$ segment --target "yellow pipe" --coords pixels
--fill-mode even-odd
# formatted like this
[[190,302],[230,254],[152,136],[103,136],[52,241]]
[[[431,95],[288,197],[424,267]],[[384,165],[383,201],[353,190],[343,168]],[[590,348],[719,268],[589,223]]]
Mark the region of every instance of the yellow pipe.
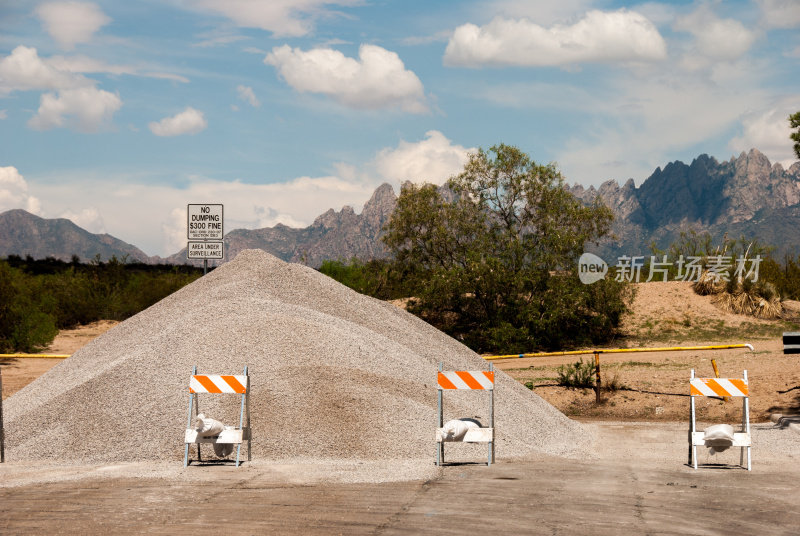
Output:
[[71,354],[29,354],[17,353],[15,354],[0,354],[0,358],[58,358],[62,359],[67,358],[71,356]]
[[493,356],[484,356],[484,359],[491,360],[517,358],[558,356],[575,355],[581,355],[607,353],[659,352],[668,351],[708,350],[742,348],[748,348],[754,352],[753,346],[747,342],[742,344],[714,345],[707,346],[673,347],[639,348],[619,349],[599,349],[553,352],[548,352],[516,354]]

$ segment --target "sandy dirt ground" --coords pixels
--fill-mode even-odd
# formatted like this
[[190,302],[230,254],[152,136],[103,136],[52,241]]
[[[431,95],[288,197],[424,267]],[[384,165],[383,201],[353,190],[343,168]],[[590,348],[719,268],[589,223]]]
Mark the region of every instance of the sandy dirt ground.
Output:
[[[767,421],[772,413],[791,414],[800,413],[800,354],[786,355],[782,353],[782,331],[800,330],[800,321],[764,320],[724,312],[714,305],[710,296],[698,296],[687,282],[653,282],[637,284],[637,294],[632,309],[624,324],[625,337],[611,344],[611,348],[641,348],[751,343],[755,350],[738,349],[728,350],[601,354],[601,382],[617,386],[615,390],[602,392],[603,403],[597,406],[594,389],[567,389],[557,385],[558,368],[581,360],[594,362],[594,355],[517,359],[494,361],[495,366],[532,387],[534,391],[567,415],[579,419],[669,421],[684,421],[687,415],[689,370],[695,369],[697,377],[714,377],[711,360],[715,361],[722,377],[739,377],[747,369],[751,388],[750,406],[753,421]],[[3,376],[3,399],[7,398],[61,361],[57,359],[8,359],[0,362]],[[50,347],[41,353],[70,354],[117,324],[112,321],[101,321],[85,326],[60,332]],[[741,402],[706,399],[698,403],[698,415],[710,419],[731,420],[741,414]],[[789,303],[790,315],[797,315],[798,303]]]
[[[2,375],[2,398],[6,399],[62,361],[62,359],[52,358],[0,358],[0,371]],[[103,320],[73,329],[60,331],[49,347],[39,353],[46,354],[60,354],[69,355],[115,326],[119,322]]]
[[[800,354],[783,355],[782,332],[799,330],[796,320],[762,320],[747,316],[725,313],[714,305],[710,296],[699,296],[684,282],[652,282],[638,285],[633,312],[624,322],[625,336],[612,344],[610,348],[643,348],[750,343],[755,351],[743,349],[605,354],[600,354],[602,383],[616,385],[615,390],[601,392],[604,403],[598,406],[594,389],[571,389],[557,385],[559,367],[581,360],[594,363],[594,355],[514,359],[494,361],[495,365],[528,386],[567,415],[581,419],[668,421],[685,421],[688,415],[690,370],[694,369],[697,377],[715,377],[712,360],[716,362],[721,377],[741,378],[744,370],[748,370],[752,421],[767,421],[773,413],[787,414],[800,412]],[[702,417],[723,422],[734,422],[741,414],[741,400],[697,399],[698,414]],[[791,318],[796,314],[797,303],[789,303]]]
[[[770,412],[800,409],[800,357],[782,355],[780,333],[793,327],[789,323],[761,321],[720,312],[707,298],[694,295],[684,284],[649,284],[641,287],[633,313],[626,323],[627,337],[615,343],[616,347],[752,343],[756,351],[734,350],[620,354],[601,354],[602,376],[620,388],[604,393],[604,403],[597,407],[594,391],[556,387],[557,367],[576,361],[575,357],[520,359],[494,362],[566,413],[582,421],[597,439],[593,453],[579,459],[540,456],[517,460],[501,460],[487,468],[483,446],[476,446],[476,462],[435,467],[433,444],[430,460],[334,463],[316,460],[279,464],[257,459],[236,468],[229,464],[142,463],[86,466],[24,463],[10,460],[0,466],[0,534],[143,534],[403,534],[459,534],[478,530],[504,534],[727,534],[744,531],[772,535],[796,534],[800,516],[796,506],[800,500],[800,432],[768,422],[753,424],[752,472],[740,468],[740,448],[714,455],[700,447],[697,471],[688,466],[688,374],[691,367],[701,376],[713,376],[710,360],[715,359],[723,376],[738,376],[744,367],[749,371],[753,421],[766,421]],[[60,360],[22,359],[1,362],[6,398]],[[103,323],[60,334],[48,352],[70,353],[114,325]],[[740,417],[741,403],[710,399],[698,404],[701,421],[735,423]]]
[[[433,467],[433,448],[430,459],[417,461],[428,476],[393,482],[390,462],[386,464],[387,482],[359,482],[359,465],[332,466],[308,464],[278,465],[256,460],[239,467],[212,465],[121,464],[108,466],[58,467],[0,464],[0,534],[226,534],[347,535],[456,534],[474,533],[555,535],[596,534],[720,535],[738,533],[791,535],[799,525],[800,433],[766,424],[753,426],[753,470],[749,472],[737,466],[740,453],[735,449],[712,456],[698,452],[699,470],[688,466],[685,423],[587,423],[598,438],[596,452],[579,460],[542,456],[519,460],[500,460],[490,467],[478,462]],[[476,460],[482,459],[483,447],[476,450]]]

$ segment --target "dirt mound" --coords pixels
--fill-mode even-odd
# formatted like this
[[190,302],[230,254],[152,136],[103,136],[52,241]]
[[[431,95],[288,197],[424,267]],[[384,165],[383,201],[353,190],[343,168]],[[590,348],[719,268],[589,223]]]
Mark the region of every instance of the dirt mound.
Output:
[[[253,459],[326,458],[357,459],[433,458],[436,415],[435,373],[439,360],[449,369],[485,370],[488,366],[477,354],[410,314],[391,305],[356,293],[308,267],[286,263],[258,249],[241,252],[235,259],[104,334],[6,401],[7,452],[10,459],[50,459],[91,462],[182,459],[187,413],[189,376],[195,363],[201,373],[240,374],[245,364],[251,368]],[[496,401],[497,457],[510,458],[535,452],[563,455],[582,450],[591,441],[584,429],[504,373],[498,373]],[[476,417],[488,426],[488,393],[456,392],[445,396],[445,417]],[[238,421],[238,396],[201,395],[200,410],[231,425]]]
[[624,317],[622,329],[629,336],[646,336],[649,331],[661,333],[672,333],[678,338],[685,337],[685,332],[696,331],[698,326],[712,327],[720,325],[736,328],[745,325],[771,326],[772,321],[724,311],[713,303],[712,296],[700,296],[692,290],[692,282],[671,281],[667,282],[652,282],[635,284],[636,295],[631,308],[631,314]]

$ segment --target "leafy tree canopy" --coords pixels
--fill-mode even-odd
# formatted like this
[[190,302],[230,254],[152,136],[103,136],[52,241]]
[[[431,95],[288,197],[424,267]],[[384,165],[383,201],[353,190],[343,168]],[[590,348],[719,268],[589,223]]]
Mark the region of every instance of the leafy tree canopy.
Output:
[[800,159],[800,112],[796,112],[796,113],[789,116],[790,127],[795,131],[790,134],[790,138],[795,142],[793,147],[796,155]]
[[471,155],[462,173],[450,179],[443,189],[429,184],[404,186],[383,241],[393,253],[400,272],[407,274],[416,299],[410,309],[479,351],[529,351],[534,348],[554,348],[586,342],[599,342],[613,335],[628,298],[624,285],[606,280],[590,286],[582,285],[576,276],[577,261],[585,245],[609,234],[613,213],[599,202],[586,207],[565,189],[563,177],[554,165],[539,165],[515,147],[502,144]]

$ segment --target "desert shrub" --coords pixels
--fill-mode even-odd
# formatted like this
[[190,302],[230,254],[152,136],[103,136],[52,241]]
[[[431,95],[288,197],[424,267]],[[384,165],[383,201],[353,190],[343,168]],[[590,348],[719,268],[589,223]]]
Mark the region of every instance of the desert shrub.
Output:
[[561,365],[557,370],[557,381],[558,385],[573,388],[592,388],[595,384],[595,365],[590,361],[584,362],[582,357],[578,361],[570,365]]
[[27,275],[20,271],[10,267],[6,262],[0,261],[0,352],[27,352],[36,351],[48,345],[58,332],[52,315],[42,311],[39,304],[41,297],[36,288],[32,277]]
[[356,258],[354,258],[347,262],[340,260],[325,260],[318,270],[322,273],[358,292],[378,299],[389,300],[410,297],[413,293],[412,288],[407,284],[408,274],[398,271],[394,265],[387,259],[373,259],[366,262]]
[[203,270],[187,266],[129,264],[124,260],[113,258],[105,263],[98,258],[87,264],[80,264],[75,257],[71,263],[50,259],[39,260],[10,256],[7,262],[0,259],[0,352],[30,352],[45,348],[52,340],[58,330],[99,320],[123,320],[150,306],[200,276]]
[[52,316],[32,308],[30,304],[22,305],[14,311],[16,321],[8,339],[8,348],[16,352],[35,352],[44,349],[51,343],[58,332]]

